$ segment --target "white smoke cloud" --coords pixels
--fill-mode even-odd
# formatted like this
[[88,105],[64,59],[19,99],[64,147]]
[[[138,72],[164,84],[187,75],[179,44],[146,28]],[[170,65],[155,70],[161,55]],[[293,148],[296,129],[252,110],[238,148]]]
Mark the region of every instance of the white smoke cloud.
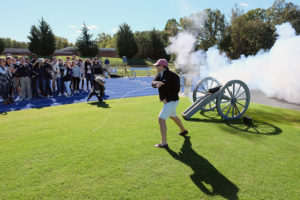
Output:
[[244,2],[243,2],[239,4],[241,5],[239,6],[244,7],[249,7],[249,4]]
[[201,78],[208,76],[214,77],[224,84],[230,80],[237,79],[246,82],[250,89],[255,89],[261,91],[270,97],[276,97],[292,103],[300,103],[300,35],[296,35],[295,31],[289,22],[276,26],[278,37],[275,43],[271,49],[267,51],[262,50],[254,56],[243,56],[239,59],[231,61],[225,54],[221,54],[217,47],[212,47],[206,52],[201,50],[194,52],[196,38],[190,33],[186,32],[180,33],[175,37],[170,39],[171,45],[166,49],[170,53],[174,53],[178,56],[174,64],[178,68],[190,71],[194,74],[196,68]]

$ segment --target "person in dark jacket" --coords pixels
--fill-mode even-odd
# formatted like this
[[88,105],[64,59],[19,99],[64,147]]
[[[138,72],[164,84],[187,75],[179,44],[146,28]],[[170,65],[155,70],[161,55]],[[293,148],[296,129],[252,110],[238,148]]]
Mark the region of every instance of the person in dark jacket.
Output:
[[71,96],[71,91],[70,87],[72,78],[72,73],[71,62],[69,61],[68,60],[65,64],[65,68],[63,72],[62,72],[63,74],[64,88],[66,92],[65,96],[66,95],[67,96]]
[[36,76],[36,93],[37,95],[40,88],[42,92],[42,94],[45,98],[46,96],[47,80],[47,73],[46,69],[44,65],[44,60],[41,58],[40,57],[37,61],[35,68]]
[[101,75],[102,75],[103,72],[102,65],[99,61],[99,60],[96,56],[93,61],[92,68],[93,80],[97,77]]
[[89,81],[92,87],[92,83],[91,81],[93,80],[92,69],[92,63],[90,59],[86,59],[85,63],[84,64],[84,70],[86,81],[86,86],[88,91],[89,89]]
[[93,79],[93,84],[92,89],[88,97],[87,102],[88,102],[91,97],[95,95],[97,96],[99,103],[103,102],[103,98],[105,89],[105,85],[104,87],[105,82],[99,77],[97,77],[94,81]]
[[52,85],[51,80],[52,82],[52,77],[53,73],[54,73],[49,59],[45,59],[44,65],[46,72],[46,94],[50,96],[51,97],[53,97]]
[[159,122],[162,139],[160,143],[153,146],[163,148],[168,148],[166,133],[167,131],[166,123],[166,119],[170,117],[182,131],[178,134],[184,136],[189,133],[188,132],[183,125],[181,121],[176,114],[176,108],[179,102],[179,98],[178,94],[180,90],[180,79],[178,75],[170,71],[168,67],[168,63],[166,59],[160,59],[153,65],[157,67],[157,74],[151,84],[153,88],[158,88],[160,101],[164,103],[164,105],[159,115]]
[[38,73],[37,75],[38,71],[37,73],[38,69],[37,71],[38,67],[38,63],[37,62],[32,64],[30,63],[29,62],[30,74],[31,78],[32,94],[33,98],[38,98],[38,92],[37,87],[38,87],[40,86],[36,86],[39,85],[37,81],[38,79],[37,77]]
[[1,102],[5,105],[7,105],[11,103],[9,100],[9,95],[8,97],[9,89],[9,76],[8,71],[5,67],[6,61],[4,58],[0,58],[0,95],[2,96],[3,102]]
[[31,84],[30,75],[30,70],[23,56],[20,60],[20,64],[17,69],[16,74],[17,72],[20,81],[21,91],[21,99],[23,100],[27,98],[30,99],[32,98]]

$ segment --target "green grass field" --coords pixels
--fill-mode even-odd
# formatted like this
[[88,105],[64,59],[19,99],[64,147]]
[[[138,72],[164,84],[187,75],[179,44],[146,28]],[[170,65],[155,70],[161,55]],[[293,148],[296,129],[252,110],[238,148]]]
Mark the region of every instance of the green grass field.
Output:
[[[296,200],[300,199],[300,112],[265,106],[257,104],[252,104],[246,114],[254,118],[255,126],[249,128],[238,122],[226,123],[217,116],[217,112],[198,114],[190,121],[182,121],[190,132],[189,137],[184,138],[177,135],[179,129],[168,119],[168,136],[169,150],[154,148],[153,145],[160,141],[160,136],[157,121],[157,116],[161,108],[157,96],[109,100],[107,104],[83,103],[11,112],[0,115],[0,199],[147,199],[151,200],[156,199],[254,199],[281,199]],[[179,114],[191,104],[187,98],[182,98],[177,110]]]

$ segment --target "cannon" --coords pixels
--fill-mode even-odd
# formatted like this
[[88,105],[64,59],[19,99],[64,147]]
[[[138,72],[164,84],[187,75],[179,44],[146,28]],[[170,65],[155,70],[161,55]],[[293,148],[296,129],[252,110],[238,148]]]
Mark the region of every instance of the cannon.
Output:
[[199,81],[194,89],[193,94],[193,99],[194,103],[181,114],[185,120],[191,119],[190,118],[199,111],[205,112],[217,110],[219,114],[223,119],[227,120],[231,120],[240,119],[246,111],[250,103],[250,93],[249,89],[245,83],[240,80],[232,80],[228,82],[223,86],[219,81],[212,77],[208,77]]

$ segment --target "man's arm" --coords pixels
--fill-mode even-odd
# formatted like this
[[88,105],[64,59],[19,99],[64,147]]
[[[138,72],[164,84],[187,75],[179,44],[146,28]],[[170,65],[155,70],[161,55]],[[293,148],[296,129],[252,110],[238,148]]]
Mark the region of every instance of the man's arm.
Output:
[[153,88],[157,88],[158,78],[159,77],[157,74],[156,76],[151,83],[151,85]]

